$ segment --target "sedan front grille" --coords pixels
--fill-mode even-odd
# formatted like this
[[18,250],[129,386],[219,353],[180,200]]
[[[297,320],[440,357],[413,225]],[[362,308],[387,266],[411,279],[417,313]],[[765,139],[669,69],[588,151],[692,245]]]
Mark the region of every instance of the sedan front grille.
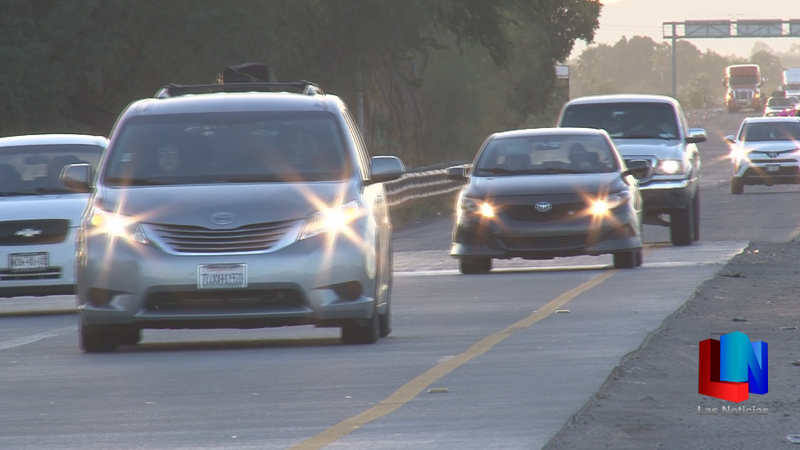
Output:
[[573,236],[539,237],[507,237],[501,238],[501,243],[506,249],[513,250],[553,250],[575,248],[580,248],[587,245],[588,239],[588,235],[575,235]]
[[46,220],[36,220],[6,221],[0,222],[0,246],[17,246],[50,244],[56,244],[64,241],[67,237],[69,225],[69,221],[61,219],[50,219]]
[[502,206],[502,211],[510,218],[517,221],[538,222],[548,222],[574,219],[581,216],[581,214],[587,207],[586,202],[572,202],[574,203],[553,204],[551,209],[546,212],[541,212],[536,209],[535,205],[508,205]]
[[147,224],[173,251],[180,253],[231,253],[264,251],[269,249],[276,243],[283,238],[292,226],[293,221],[281,221],[277,222],[251,224],[232,229],[211,229],[199,226],[160,224]]

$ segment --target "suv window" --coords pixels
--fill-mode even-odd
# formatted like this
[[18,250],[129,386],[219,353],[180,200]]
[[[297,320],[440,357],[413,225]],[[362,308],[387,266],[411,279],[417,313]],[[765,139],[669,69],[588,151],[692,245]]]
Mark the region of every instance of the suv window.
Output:
[[103,181],[110,185],[157,185],[209,183],[342,180],[348,178],[351,168],[345,153],[342,135],[334,115],[327,112],[224,112],[134,117],[126,122],[112,146]]
[[679,137],[678,126],[674,109],[669,103],[652,103],[632,102],[630,103],[611,103],[577,104],[568,106],[564,113],[560,126],[565,127],[576,127],[597,128],[606,130],[613,139],[643,139],[645,138],[674,140]]
[[72,192],[61,184],[59,177],[63,167],[70,164],[87,163],[96,168],[104,148],[96,145],[64,144],[50,144],[46,145],[32,145],[9,147],[3,147],[0,151],[0,196],[23,195],[58,194]]

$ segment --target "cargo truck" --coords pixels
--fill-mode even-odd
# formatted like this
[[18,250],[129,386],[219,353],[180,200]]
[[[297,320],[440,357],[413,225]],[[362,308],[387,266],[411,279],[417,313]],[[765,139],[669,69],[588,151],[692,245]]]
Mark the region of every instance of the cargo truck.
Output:
[[800,68],[789,68],[783,71],[782,85],[781,87],[786,97],[794,96],[800,98]]
[[726,106],[729,113],[736,112],[745,109],[750,109],[760,113],[763,109],[764,105],[761,90],[762,82],[759,65],[754,64],[742,64],[725,67],[725,78],[723,82],[726,89]]

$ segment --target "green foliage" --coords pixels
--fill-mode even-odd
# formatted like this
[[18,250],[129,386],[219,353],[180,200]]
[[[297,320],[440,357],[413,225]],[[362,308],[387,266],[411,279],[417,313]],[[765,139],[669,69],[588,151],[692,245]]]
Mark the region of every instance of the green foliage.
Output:
[[598,0],[239,0],[235,2],[201,0],[4,0],[0,24],[0,83],[0,135],[46,132],[82,132],[107,134],[120,111],[133,100],[153,95],[163,84],[211,83],[223,67],[250,61],[270,63],[281,80],[314,80],[327,92],[339,94],[353,109],[363,97],[364,133],[374,153],[398,153],[412,166],[472,155],[483,138],[494,130],[519,126],[553,108],[554,64],[566,60],[576,39],[592,40],[601,6]]

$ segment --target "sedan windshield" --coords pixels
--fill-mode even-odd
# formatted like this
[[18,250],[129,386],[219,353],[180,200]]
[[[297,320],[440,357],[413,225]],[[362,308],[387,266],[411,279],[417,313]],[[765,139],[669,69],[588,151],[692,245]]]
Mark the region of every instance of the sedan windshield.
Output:
[[349,175],[349,165],[345,157],[343,141],[334,116],[326,112],[274,113],[225,113],[218,114],[186,114],[152,117],[139,117],[128,121],[111,147],[104,182],[110,185],[150,185],[303,181],[341,180]]
[[473,173],[477,176],[576,173],[591,173],[612,172],[618,169],[618,165],[610,143],[601,136],[577,135],[546,135],[503,137],[492,139],[480,154]]
[[579,127],[603,129],[614,139],[657,139],[672,140],[678,138],[678,128],[676,116],[672,105],[665,103],[652,103],[633,102],[629,103],[611,103],[577,104],[569,106],[566,110],[560,126],[565,127]]
[[745,142],[764,141],[800,141],[800,122],[787,122],[781,121],[779,122],[759,122],[747,123],[743,128],[740,135],[740,140]]
[[96,167],[104,148],[95,145],[59,144],[49,144],[45,145],[31,145],[0,148],[0,196],[18,196],[60,194],[72,192],[61,183],[59,176],[64,166],[71,164],[88,163]]

